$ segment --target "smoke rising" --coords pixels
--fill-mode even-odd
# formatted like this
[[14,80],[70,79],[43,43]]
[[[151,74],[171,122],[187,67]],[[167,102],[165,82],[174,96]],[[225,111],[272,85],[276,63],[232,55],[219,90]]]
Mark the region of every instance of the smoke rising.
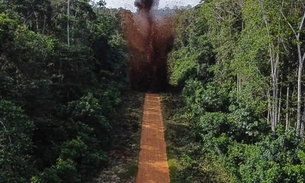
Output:
[[149,11],[153,8],[151,7],[157,7],[159,3],[159,0],[136,0],[134,3],[134,4],[138,9],[139,10],[145,10]]
[[174,38],[173,36],[174,16],[173,12],[157,9],[160,0],[135,0],[134,4],[137,8],[137,13],[132,13],[126,10],[123,14],[124,31],[128,44],[131,55],[129,65],[129,76],[131,87],[134,89],[144,91],[150,90],[157,91],[165,90],[168,84],[167,73],[167,55],[172,49]]

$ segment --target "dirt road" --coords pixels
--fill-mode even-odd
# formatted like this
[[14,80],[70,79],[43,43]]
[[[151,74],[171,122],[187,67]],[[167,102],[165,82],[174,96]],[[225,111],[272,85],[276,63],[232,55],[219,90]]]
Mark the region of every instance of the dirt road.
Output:
[[145,98],[144,107],[144,111],[142,125],[140,149],[139,162],[139,167],[138,174],[136,179],[136,183],[169,183],[169,171],[167,162],[166,149],[166,145],[164,137],[164,129],[161,111],[160,97],[159,94],[146,94]]

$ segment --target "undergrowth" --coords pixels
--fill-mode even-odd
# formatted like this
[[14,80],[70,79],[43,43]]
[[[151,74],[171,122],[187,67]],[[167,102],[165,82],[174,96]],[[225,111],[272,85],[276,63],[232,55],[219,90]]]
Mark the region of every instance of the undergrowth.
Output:
[[208,156],[203,154],[202,147],[196,138],[195,134],[192,131],[192,124],[190,123],[190,119],[185,112],[186,110],[179,93],[166,93],[161,95],[162,99],[163,117],[165,128],[165,135],[167,146],[167,151],[168,163],[170,171],[170,177],[171,183],[202,183],[200,182],[208,183],[228,183],[230,179],[222,165],[223,164],[211,155]]
[[118,110],[118,114],[116,118],[116,123],[114,127],[114,137],[112,143],[113,149],[109,152],[109,156],[111,160],[109,167],[101,172],[100,177],[95,181],[99,182],[109,180],[109,178],[114,177],[118,178],[114,180],[110,179],[112,181],[120,183],[130,182],[134,182],[138,171],[138,157],[140,146],[140,130],[142,118],[143,110],[144,93],[133,91],[125,91],[122,100],[122,104]]

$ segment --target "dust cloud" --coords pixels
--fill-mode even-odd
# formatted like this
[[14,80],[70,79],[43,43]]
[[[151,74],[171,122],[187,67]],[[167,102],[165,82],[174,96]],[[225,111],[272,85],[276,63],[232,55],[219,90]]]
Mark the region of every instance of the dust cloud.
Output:
[[131,56],[130,55],[129,70],[129,79],[131,87],[136,90],[158,92],[166,90],[168,85],[167,68],[167,56],[173,47],[174,35],[173,37],[175,13],[171,10],[160,10],[157,8],[160,0],[135,0],[134,4],[137,9],[135,13],[125,10],[122,14],[122,18],[124,23],[123,28],[125,37],[128,43]]

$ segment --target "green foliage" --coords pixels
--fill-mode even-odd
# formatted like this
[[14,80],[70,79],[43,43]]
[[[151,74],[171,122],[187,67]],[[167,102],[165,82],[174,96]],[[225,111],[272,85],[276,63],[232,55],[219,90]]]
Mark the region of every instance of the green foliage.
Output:
[[0,163],[0,170],[1,168],[0,177],[1,177],[0,182],[16,182],[20,183],[27,182],[27,180],[33,172],[33,166],[31,162],[32,160],[30,155],[32,152],[32,136],[34,128],[34,125],[32,121],[28,119],[24,112],[21,108],[6,100],[0,99]]
[[44,173],[39,176],[32,177],[31,182],[36,183],[48,183],[55,182],[64,183],[62,182],[73,183],[80,182],[78,178],[77,180],[77,171],[75,167],[76,165],[72,160],[68,159],[66,160],[58,159],[56,166],[52,166],[52,167],[45,170]]
[[67,113],[69,113],[65,115],[70,116],[69,119],[75,122],[79,121],[87,125],[95,130],[99,130],[98,131],[94,133],[99,134],[101,134],[109,132],[111,130],[111,126],[102,113],[102,108],[97,99],[90,93],[80,99],[80,101],[73,101],[68,103],[67,109]]
[[[276,2],[269,0],[262,1],[248,0],[244,1],[232,0],[216,0],[212,1],[206,1],[194,8],[178,12],[178,22],[174,50],[170,55],[170,77],[173,84],[177,85],[182,89],[181,96],[186,106],[183,115],[190,117],[188,124],[191,128],[189,136],[195,135],[196,141],[200,143],[200,156],[188,154],[189,159],[205,159],[210,156],[221,162],[222,170],[226,169],[226,173],[234,178],[233,182],[304,182],[304,163],[303,159],[304,147],[304,142],[295,135],[296,97],[297,90],[296,79],[298,64],[297,50],[295,43],[296,38],[292,30],[299,26],[304,12],[304,4],[299,1]],[[300,32],[300,39],[304,40],[304,32]],[[198,171],[199,167],[195,168],[192,172]],[[197,175],[190,175],[190,180]],[[197,149],[193,147],[189,151]],[[189,162],[185,166],[193,164]]]
[[291,132],[282,135],[278,134],[273,134],[266,137],[266,139],[254,145],[246,145],[236,144],[230,147],[229,155],[226,159],[226,165],[231,168],[231,170],[235,175],[237,182],[257,182],[263,180],[266,182],[304,182],[304,167],[305,165],[302,159],[302,155],[304,152],[304,147],[300,146],[300,140],[294,135],[296,131],[289,131]]
[[[85,182],[108,163],[107,151],[111,149],[116,110],[121,102],[121,92],[126,88],[126,73],[127,59],[126,46],[117,26],[119,24],[118,11],[109,11],[103,6],[96,7],[89,4],[89,1],[71,1],[69,27],[67,25],[67,2],[62,0],[50,1],[1,1],[0,8],[5,7],[0,16],[0,82],[1,86],[0,93],[1,138],[0,161],[0,182],[35,182],[39,183],[70,182]],[[70,40],[70,45],[66,45],[68,36]],[[67,29],[69,29],[69,37],[67,33]]]
[[196,10],[185,11],[179,14],[178,18],[177,33],[175,41],[176,47],[170,55],[169,58],[170,78],[170,82],[174,85],[183,86],[189,79],[194,78],[192,79],[198,78],[204,81],[208,80],[211,76],[210,70],[209,66],[214,63],[212,46],[210,42],[208,37],[204,33],[207,29],[206,24],[203,22],[205,21],[200,15],[200,11],[195,9]]
[[[165,133],[167,141],[167,150],[168,162],[170,170],[171,182],[176,183],[210,182],[225,183],[230,182],[230,176],[224,172],[225,168],[221,166],[221,162],[217,157],[216,148],[221,153],[221,148],[226,146],[226,141],[231,141],[227,138],[223,138],[225,134],[221,135],[217,138],[210,139],[206,138],[204,142],[199,135],[194,133],[199,133],[203,138],[208,137],[201,133],[201,129],[199,126],[195,126],[188,121],[194,122],[189,117],[181,114],[182,111],[187,107],[181,99],[182,99],[179,94],[163,94],[163,108],[164,122],[166,126],[166,130]],[[215,116],[223,116],[220,114],[215,114]]]

